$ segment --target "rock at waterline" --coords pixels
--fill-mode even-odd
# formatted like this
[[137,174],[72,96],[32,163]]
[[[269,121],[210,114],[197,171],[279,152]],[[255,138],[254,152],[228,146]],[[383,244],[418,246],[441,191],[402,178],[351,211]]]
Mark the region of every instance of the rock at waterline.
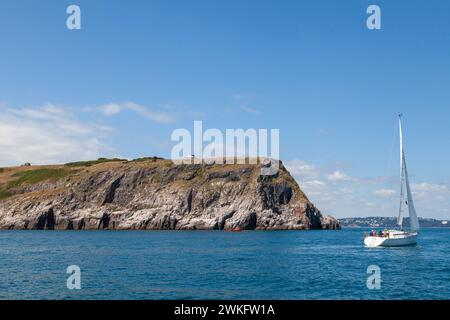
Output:
[[157,158],[144,158],[131,161],[120,159],[103,159],[63,165],[4,168],[0,172],[0,229],[60,229],[64,230],[95,229],[197,230],[284,230],[339,229],[339,223],[335,218],[323,215],[308,199],[281,162],[278,174],[271,176],[260,176],[260,164],[187,164],[176,165],[169,160]]

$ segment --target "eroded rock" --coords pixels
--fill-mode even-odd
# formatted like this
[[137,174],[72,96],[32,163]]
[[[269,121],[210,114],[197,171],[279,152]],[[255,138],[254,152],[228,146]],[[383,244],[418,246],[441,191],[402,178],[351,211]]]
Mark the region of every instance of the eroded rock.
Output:
[[212,165],[176,165],[167,160],[154,160],[95,165],[88,168],[78,168],[62,179],[21,186],[14,196],[0,200],[0,229],[48,229],[71,230],[94,229],[127,229],[202,230],[206,229],[233,230],[294,230],[317,229],[340,229],[339,223],[335,218],[328,216],[324,217],[320,212],[308,199],[282,164],[277,174],[273,176],[261,176],[259,165],[242,164]]

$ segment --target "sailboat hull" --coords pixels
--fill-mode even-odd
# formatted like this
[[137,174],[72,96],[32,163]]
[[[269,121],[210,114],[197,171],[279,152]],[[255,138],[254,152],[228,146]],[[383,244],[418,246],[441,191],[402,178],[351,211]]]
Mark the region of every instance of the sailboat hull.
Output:
[[394,232],[389,232],[388,236],[384,237],[374,236],[369,236],[364,239],[364,244],[365,242],[366,247],[393,247],[412,246],[417,244],[418,233],[410,233],[406,232],[392,231]]
[[[411,190],[403,145],[403,136],[401,119],[402,115],[400,113],[399,118],[400,150],[400,166],[401,170],[400,177],[400,201],[399,214],[397,224],[402,229],[403,221],[403,206],[406,205],[409,212],[410,223],[409,232],[407,232],[400,230],[385,230],[379,234],[373,231],[367,236],[365,236],[364,241],[366,247],[399,247],[416,245],[418,236],[418,232],[420,229],[419,221],[415,209]],[[406,188],[406,200],[404,197],[404,192]]]

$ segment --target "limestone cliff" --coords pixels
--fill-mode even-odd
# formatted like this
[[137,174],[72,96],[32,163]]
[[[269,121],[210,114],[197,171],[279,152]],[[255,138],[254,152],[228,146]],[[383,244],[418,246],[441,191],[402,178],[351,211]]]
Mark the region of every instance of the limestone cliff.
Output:
[[175,165],[171,161],[157,158],[145,158],[131,161],[120,159],[73,163],[64,165],[0,168],[0,229],[165,229],[188,230],[201,229],[248,230],[259,229],[276,230],[299,229],[339,229],[339,222],[331,216],[324,217],[308,199],[282,164],[278,173],[273,176],[260,176],[260,165],[253,164]]

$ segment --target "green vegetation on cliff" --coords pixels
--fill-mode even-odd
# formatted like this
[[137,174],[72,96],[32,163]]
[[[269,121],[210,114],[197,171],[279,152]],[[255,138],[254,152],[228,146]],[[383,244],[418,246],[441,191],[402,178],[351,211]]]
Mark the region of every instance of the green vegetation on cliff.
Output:
[[11,176],[12,179],[0,186],[0,200],[15,195],[15,189],[25,184],[35,184],[47,180],[51,181],[55,181],[65,177],[69,174],[69,171],[64,169],[58,168],[43,168],[39,169],[35,169],[15,172]]
[[74,167],[86,166],[90,166],[102,163],[109,162],[125,162],[129,161],[126,159],[114,158],[110,159],[106,158],[99,158],[96,160],[81,161],[66,163],[65,166]]

